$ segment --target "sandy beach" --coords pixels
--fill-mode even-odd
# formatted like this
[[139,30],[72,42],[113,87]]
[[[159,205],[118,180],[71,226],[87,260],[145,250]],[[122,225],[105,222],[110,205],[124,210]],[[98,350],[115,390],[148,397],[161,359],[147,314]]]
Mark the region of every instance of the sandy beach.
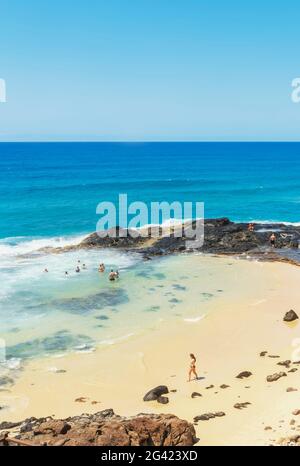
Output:
[[[171,413],[192,422],[195,417],[206,413],[223,411],[225,416],[197,422],[195,426],[199,440],[197,445],[267,445],[300,429],[300,418],[292,415],[293,410],[300,408],[298,391],[287,391],[288,388],[299,389],[300,370],[288,371],[300,368],[295,362],[300,360],[298,323],[286,324],[283,320],[284,313],[293,308],[296,312],[300,297],[299,280],[299,269],[292,265],[232,259],[229,275],[234,278],[234,298],[229,291],[216,302],[206,304],[207,313],[198,317],[187,308],[183,316],[154,319],[152,327],[131,336],[98,346],[94,352],[36,359],[27,362],[12,386],[1,393],[1,403],[11,407],[1,411],[0,420],[15,421],[32,416],[53,416],[61,418],[85,412],[94,412],[111,407],[119,415],[134,415],[140,413]],[[163,383],[170,389],[169,404],[163,405],[153,402],[143,402],[143,396],[148,390]],[[190,351],[196,354],[199,380],[187,382]],[[206,258],[195,256],[187,258],[190,264],[203,260],[218,261],[219,266],[228,266],[228,258]],[[274,382],[266,382],[266,376],[283,371],[288,375]],[[253,375],[244,379],[236,379],[241,371],[249,371]],[[192,293],[189,307],[195,311],[197,304]],[[277,362],[292,360],[289,368],[281,367]],[[237,403],[250,403],[239,409],[233,406]],[[194,398],[190,397],[194,391],[202,395]],[[197,279],[193,278],[193,288],[197,286]]]

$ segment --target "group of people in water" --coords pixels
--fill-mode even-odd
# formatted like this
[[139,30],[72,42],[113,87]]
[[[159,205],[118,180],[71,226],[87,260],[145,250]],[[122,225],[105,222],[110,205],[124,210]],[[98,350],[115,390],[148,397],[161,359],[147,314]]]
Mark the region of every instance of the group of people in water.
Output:
[[[108,277],[110,281],[114,281],[119,278],[119,270],[115,271],[112,269],[111,269]],[[100,263],[100,264],[98,268],[98,272],[100,273],[104,273],[105,271],[105,267],[104,263]]]
[[[114,281],[119,278],[119,270],[115,271],[112,269],[111,269],[108,277],[110,281]],[[81,266],[81,262],[79,259],[77,265],[75,269],[75,273],[80,273],[82,269],[83,270],[87,270],[87,267],[85,263],[84,262]],[[104,273],[105,271],[105,267],[104,263],[100,263],[98,270],[99,273]],[[45,267],[44,272],[47,273],[49,272],[48,268],[46,268]],[[65,271],[65,276],[69,276],[69,272],[67,271]]]

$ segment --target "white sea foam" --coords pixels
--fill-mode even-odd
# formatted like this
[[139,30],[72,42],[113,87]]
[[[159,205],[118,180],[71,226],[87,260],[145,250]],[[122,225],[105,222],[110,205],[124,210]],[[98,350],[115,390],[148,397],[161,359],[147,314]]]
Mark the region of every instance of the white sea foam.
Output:
[[192,318],[193,317],[189,318],[184,318],[183,320],[186,322],[193,323],[197,322],[201,320],[205,317],[205,315],[201,315],[203,316],[200,316]]
[[243,220],[236,220],[235,222],[247,223],[252,222],[250,223],[270,225],[271,224],[282,224],[288,226],[300,226],[300,222],[290,222],[278,220],[258,220],[252,219],[248,221],[247,222]]
[[134,335],[134,333],[130,333],[126,335],[124,335],[124,336],[112,339],[106,339],[99,342],[99,344],[104,345],[113,345],[117,343],[121,342],[128,339]]
[[31,254],[35,253],[41,249],[49,247],[64,247],[70,245],[75,245],[79,243],[87,236],[85,235],[79,235],[75,236],[68,236],[54,237],[44,238],[12,237],[6,238],[0,240],[0,254],[2,258],[9,257],[14,257],[27,254]]

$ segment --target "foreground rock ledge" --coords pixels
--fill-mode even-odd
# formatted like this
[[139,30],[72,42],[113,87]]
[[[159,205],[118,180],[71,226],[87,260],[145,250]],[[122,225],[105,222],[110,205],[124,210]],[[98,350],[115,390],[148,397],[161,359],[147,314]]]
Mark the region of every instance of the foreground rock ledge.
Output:
[[[58,420],[51,418],[31,418],[20,423],[17,434],[9,434],[9,438],[15,438],[36,445],[63,446],[193,446],[197,440],[194,425],[171,414],[140,414],[134,417],[127,418],[116,415],[111,408],[94,414],[84,414],[62,420]],[[0,445],[6,445],[5,434],[3,431],[0,435]]]

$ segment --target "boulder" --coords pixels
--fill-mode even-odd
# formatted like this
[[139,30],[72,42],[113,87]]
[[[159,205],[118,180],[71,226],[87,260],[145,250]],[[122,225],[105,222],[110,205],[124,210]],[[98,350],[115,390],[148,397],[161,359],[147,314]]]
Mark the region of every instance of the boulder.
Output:
[[278,380],[283,377],[287,376],[288,375],[284,372],[281,372],[277,373],[267,376],[267,382],[273,382]]
[[297,320],[299,318],[297,314],[296,315],[295,311],[291,310],[289,311],[285,314],[285,315],[283,319],[286,322],[291,322]]
[[161,385],[152,389],[145,394],[143,398],[143,401],[154,401],[156,400],[163,395],[168,394],[169,392],[168,387],[163,385]]
[[157,398],[157,402],[161,404],[168,404],[169,402],[169,398],[164,396],[160,396]]
[[66,422],[62,420],[51,420],[44,422],[43,422],[37,427],[33,429],[35,435],[40,434],[46,434],[51,432],[54,435],[62,434],[66,434],[69,429],[70,431],[71,427],[67,422]]

